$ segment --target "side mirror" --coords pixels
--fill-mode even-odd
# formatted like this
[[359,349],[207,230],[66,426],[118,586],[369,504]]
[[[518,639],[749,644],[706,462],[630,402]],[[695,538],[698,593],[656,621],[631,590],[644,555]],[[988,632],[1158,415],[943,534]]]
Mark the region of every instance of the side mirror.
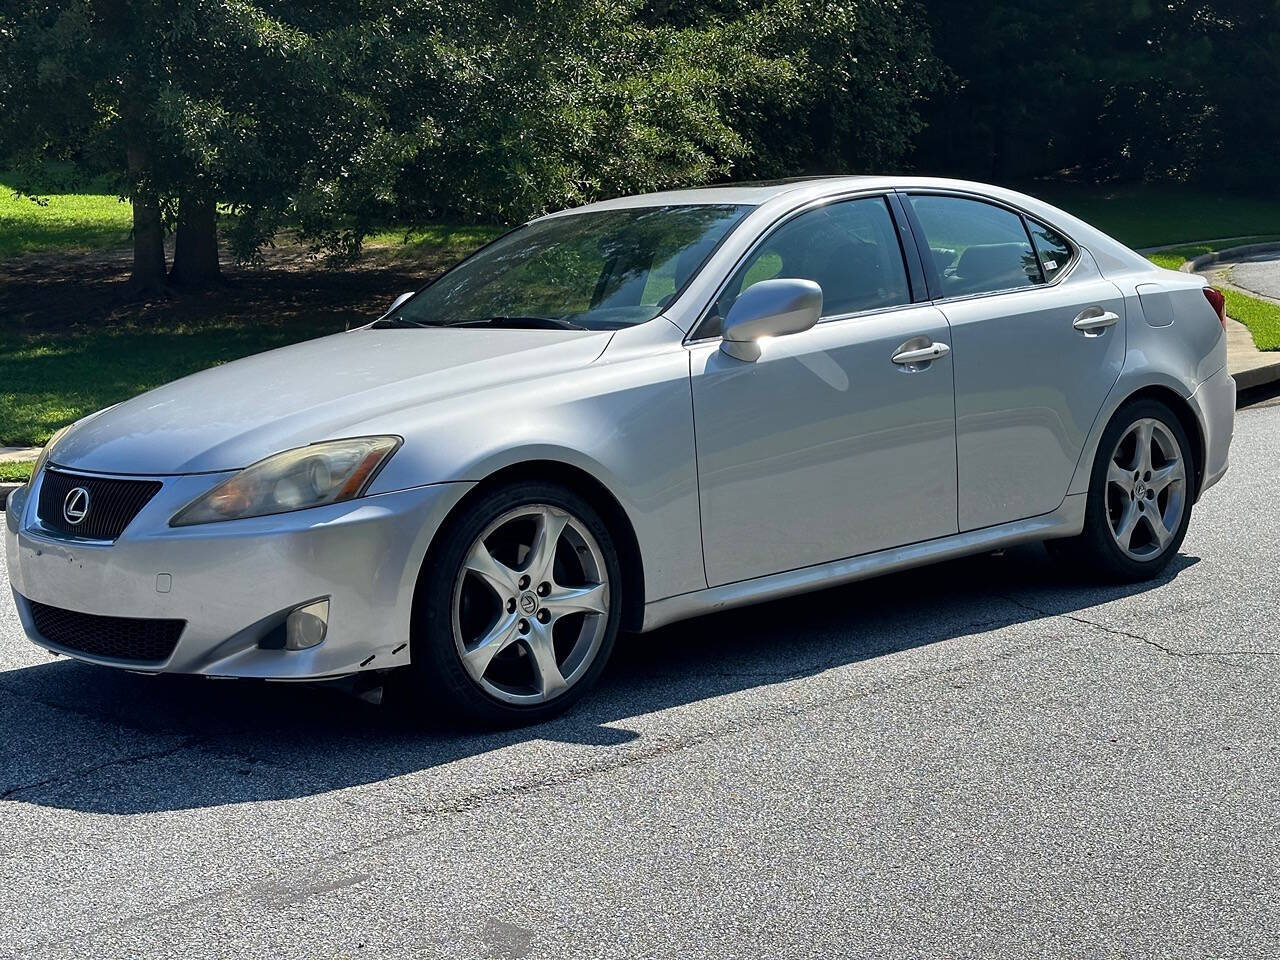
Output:
[[821,313],[823,298],[821,287],[814,281],[788,278],[763,281],[751,286],[737,298],[724,321],[721,345],[722,352],[741,361],[752,362],[759,358],[761,351],[757,341],[763,337],[775,337],[802,332],[814,326]]
[[415,294],[411,291],[400,295],[394,300],[390,306],[379,319],[384,318],[392,314],[404,303]]

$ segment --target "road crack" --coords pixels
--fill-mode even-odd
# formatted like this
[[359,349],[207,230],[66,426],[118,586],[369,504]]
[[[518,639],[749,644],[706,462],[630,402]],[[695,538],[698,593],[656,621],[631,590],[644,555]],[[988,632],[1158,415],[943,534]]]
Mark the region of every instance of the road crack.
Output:
[[1225,666],[1242,667],[1247,665],[1219,658],[1232,657],[1280,657],[1280,652],[1259,650],[1182,650],[1168,646],[1150,638],[1072,613],[1046,610],[1012,596],[1002,594],[1002,598],[1024,609],[1044,617],[1058,617],[1093,628],[1110,635],[1138,641],[1174,658],[1183,659],[1202,658]]

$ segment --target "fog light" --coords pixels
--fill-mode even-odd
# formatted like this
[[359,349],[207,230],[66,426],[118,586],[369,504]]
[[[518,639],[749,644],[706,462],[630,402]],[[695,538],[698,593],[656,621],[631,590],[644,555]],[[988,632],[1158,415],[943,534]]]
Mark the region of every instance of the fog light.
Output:
[[290,613],[285,624],[285,641],[284,648],[288,650],[301,650],[310,648],[320,644],[326,637],[330,601],[326,598],[303,606]]

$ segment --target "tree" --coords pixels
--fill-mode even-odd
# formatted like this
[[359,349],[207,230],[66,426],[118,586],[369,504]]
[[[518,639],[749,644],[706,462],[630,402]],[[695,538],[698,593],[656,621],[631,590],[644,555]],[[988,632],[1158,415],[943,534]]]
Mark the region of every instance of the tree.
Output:
[[50,157],[73,157],[90,167],[115,171],[120,192],[132,202],[134,258],[131,286],[138,293],[154,293],[166,284],[164,241],[165,222],[177,221],[174,282],[203,283],[218,277],[216,202],[285,204],[294,186],[294,160],[305,151],[310,118],[332,100],[309,35],[250,3],[206,0],[174,5],[154,0],[70,0],[58,3],[25,0],[0,16],[0,95],[7,106],[0,124],[0,145],[34,165]]

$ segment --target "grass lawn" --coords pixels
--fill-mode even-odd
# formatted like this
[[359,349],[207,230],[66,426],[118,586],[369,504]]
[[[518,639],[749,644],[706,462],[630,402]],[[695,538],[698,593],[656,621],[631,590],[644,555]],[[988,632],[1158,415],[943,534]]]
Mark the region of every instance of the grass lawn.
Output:
[[[1280,305],[1230,289],[1223,289],[1227,315],[1248,328],[1257,348],[1264,351],[1280,350]],[[1148,259],[1160,266],[1170,269],[1178,269],[1186,262],[1204,254],[1234,246],[1280,239],[1280,235],[1261,235],[1241,240],[1220,241],[1188,245],[1148,255]]]
[[1138,185],[1116,186],[1040,182],[1016,187],[1062,208],[1094,225],[1129,246],[1137,248],[1224,238],[1276,234],[1280,226],[1280,196],[1267,197],[1247,196],[1180,185]]
[[[68,193],[52,192],[40,194],[40,204],[27,196],[15,196],[13,185],[16,181],[12,175],[0,171],[0,259],[20,254],[57,250],[81,250],[128,245],[132,222],[131,206],[109,192]],[[105,191],[107,186],[99,181],[88,188],[94,191]]]
[[1231,289],[1224,289],[1227,315],[1246,326],[1249,330],[1259,350],[1268,351],[1280,350],[1280,305],[1255,298]]
[[34,466],[34,461],[15,461],[13,462],[0,462],[0,483],[23,483],[29,478]]
[[85,415],[191,373],[261,351],[341,330],[343,323],[319,324],[307,320],[262,326],[240,322],[179,325],[172,328],[80,329],[58,333],[0,334],[0,445],[42,445],[56,429]]

